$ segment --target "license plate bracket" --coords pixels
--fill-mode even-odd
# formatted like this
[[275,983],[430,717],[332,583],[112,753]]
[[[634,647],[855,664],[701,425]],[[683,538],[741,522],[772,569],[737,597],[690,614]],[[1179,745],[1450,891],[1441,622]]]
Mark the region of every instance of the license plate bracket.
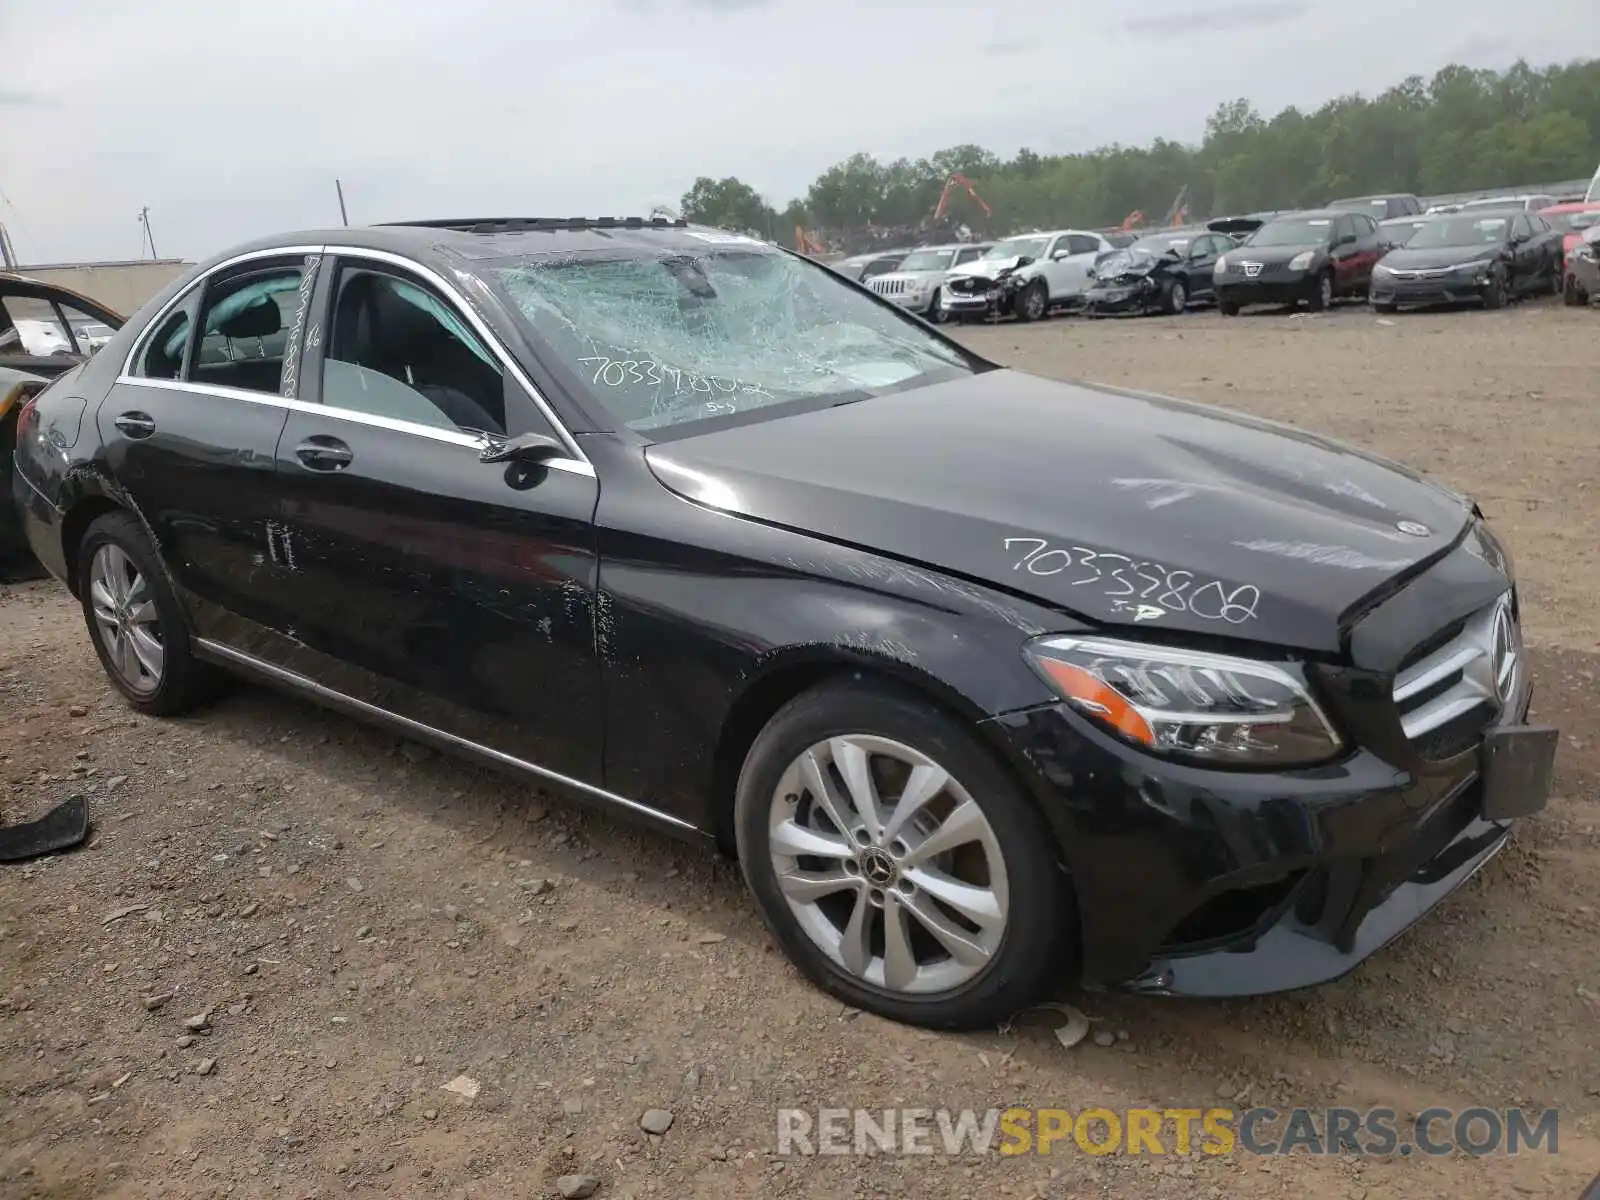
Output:
[[1486,735],[1481,752],[1481,771],[1484,819],[1502,821],[1530,815],[1544,809],[1549,797],[1559,731],[1553,726],[1528,724],[1498,727]]

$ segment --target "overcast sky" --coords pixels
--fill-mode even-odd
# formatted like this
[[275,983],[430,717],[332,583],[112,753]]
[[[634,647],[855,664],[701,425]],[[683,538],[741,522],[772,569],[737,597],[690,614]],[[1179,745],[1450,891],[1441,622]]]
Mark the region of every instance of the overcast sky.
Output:
[[159,253],[196,259],[260,234],[337,222],[336,175],[355,223],[427,216],[635,214],[678,199],[697,174],[740,175],[780,207],[828,166],[861,149],[889,159],[974,141],[997,151],[1067,152],[1161,135],[1193,141],[1216,103],[1245,94],[1266,114],[1292,103],[1309,108],[1345,91],[1374,91],[1453,61],[1502,68],[1520,55],[1537,64],[1600,55],[1596,0],[1544,0],[1523,10],[1499,0],[1094,0],[560,0],[284,0],[240,6],[208,0],[0,0],[0,215],[23,262],[136,258],[141,237],[136,214],[146,204]]

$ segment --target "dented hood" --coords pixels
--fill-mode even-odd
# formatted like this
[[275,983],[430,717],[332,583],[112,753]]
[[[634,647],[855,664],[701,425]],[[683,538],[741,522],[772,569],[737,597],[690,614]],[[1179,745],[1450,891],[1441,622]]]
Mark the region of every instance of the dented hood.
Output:
[[649,446],[645,455],[661,484],[694,500],[752,518],[1000,587],[1091,621],[1234,637],[1328,654],[1341,648],[1341,616],[1388,581],[1449,548],[1472,518],[1470,501],[1395,463],[1302,431],[1187,402],[997,370],[952,382]]

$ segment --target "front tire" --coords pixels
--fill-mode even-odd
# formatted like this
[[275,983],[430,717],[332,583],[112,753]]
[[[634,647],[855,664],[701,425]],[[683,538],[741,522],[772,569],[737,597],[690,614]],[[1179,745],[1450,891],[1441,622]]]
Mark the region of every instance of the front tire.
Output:
[[1587,303],[1588,297],[1578,286],[1575,276],[1569,274],[1566,277],[1563,292],[1563,303],[1569,307],[1581,307]]
[[79,545],[77,562],[80,601],[92,642],[110,681],[135,710],[154,716],[175,716],[191,710],[213,694],[217,680],[216,671],[193,656],[184,614],[144,530],[131,513],[115,511],[93,521]]
[[1374,312],[1385,315],[1392,314],[1397,311],[1397,304],[1394,302],[1382,302],[1374,301],[1370,303]]
[[1217,305],[1220,315],[1224,317],[1234,317],[1238,315],[1240,311],[1240,305],[1234,302],[1219,300]]
[[1326,312],[1332,308],[1334,297],[1333,279],[1330,273],[1325,272],[1319,275],[1317,283],[1309,301],[1311,312]]
[[855,682],[822,686],[798,697],[777,713],[753,744],[740,775],[734,809],[740,866],[770,929],[803,974],[823,990],[852,1006],[909,1024],[950,1030],[993,1026],[1036,1002],[1070,967],[1077,925],[1070,886],[1053,852],[1048,828],[1016,783],[968,729],[931,705],[898,689]]
[[1185,281],[1180,277],[1173,278],[1162,296],[1161,311],[1167,315],[1180,315],[1186,310],[1188,299],[1188,293]]
[[1015,306],[1018,321],[1031,322],[1042,319],[1047,313],[1049,303],[1047,285],[1041,278],[1029,284],[1016,299]]
[[1507,283],[1504,275],[1497,271],[1494,275],[1483,298],[1484,308],[1488,310],[1498,310],[1504,308],[1508,300]]

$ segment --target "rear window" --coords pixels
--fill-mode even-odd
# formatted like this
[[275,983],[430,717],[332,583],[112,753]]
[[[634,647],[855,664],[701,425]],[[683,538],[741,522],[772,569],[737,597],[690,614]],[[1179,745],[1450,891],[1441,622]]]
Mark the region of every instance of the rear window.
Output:
[[975,370],[959,350],[808,260],[771,251],[754,242],[732,239],[705,251],[646,258],[575,258],[500,262],[489,266],[488,274],[525,323],[528,333],[606,410],[633,430],[651,431],[808,402],[842,403],[938,382]]

